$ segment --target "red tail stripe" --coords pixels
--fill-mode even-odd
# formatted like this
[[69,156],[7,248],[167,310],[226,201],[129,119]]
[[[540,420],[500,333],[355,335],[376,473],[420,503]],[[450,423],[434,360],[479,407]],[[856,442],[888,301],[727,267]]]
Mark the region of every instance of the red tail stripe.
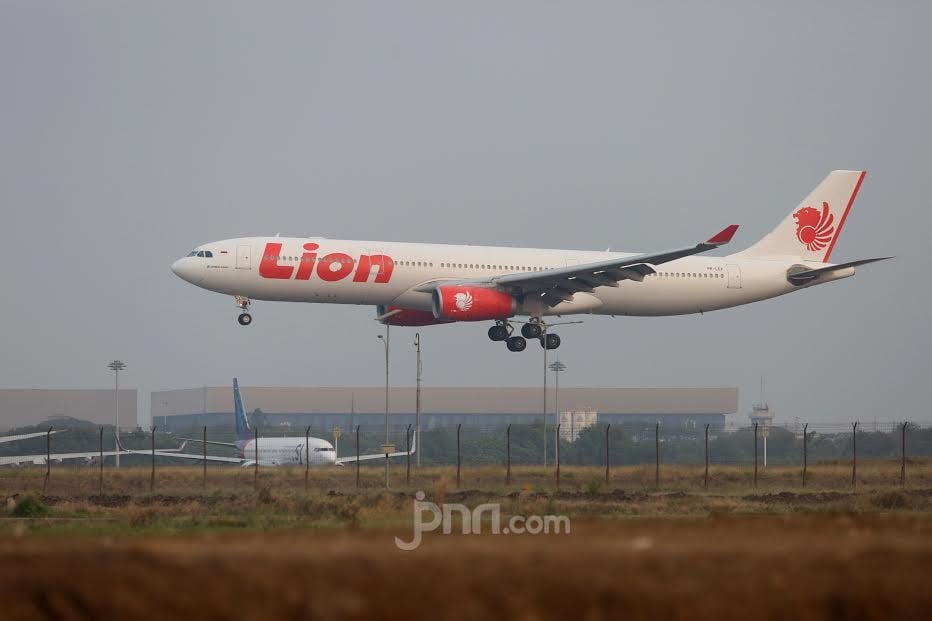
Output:
[[849,200],[845,210],[840,220],[834,236],[823,258],[823,262],[828,262],[830,256],[839,237],[844,224],[850,210],[857,195],[863,180],[866,175],[866,171],[862,171]]

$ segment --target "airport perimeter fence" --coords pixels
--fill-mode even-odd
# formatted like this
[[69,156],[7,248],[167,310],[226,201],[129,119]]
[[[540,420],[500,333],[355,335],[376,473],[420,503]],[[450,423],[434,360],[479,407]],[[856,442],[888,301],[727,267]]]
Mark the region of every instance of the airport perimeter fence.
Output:
[[[613,467],[638,466],[653,468],[656,485],[662,484],[663,466],[704,466],[704,485],[709,485],[710,469],[722,466],[746,468],[756,485],[766,466],[798,466],[803,486],[810,466],[829,463],[851,469],[851,485],[856,484],[858,461],[884,461],[902,484],[906,482],[908,460],[932,457],[932,424],[898,423],[820,423],[737,427],[689,422],[675,426],[653,423],[598,424],[586,426],[544,425],[538,421],[532,424],[431,426],[422,430],[414,452],[416,434],[412,424],[401,427],[365,426],[346,430],[309,426],[299,435],[292,428],[253,429],[253,439],[274,438],[293,438],[293,450],[273,456],[260,454],[254,442],[245,452],[232,446],[237,440],[232,432],[205,427],[164,434],[158,428],[121,432],[117,443],[113,427],[60,429],[49,429],[40,437],[0,444],[0,465],[40,466],[45,470],[45,485],[54,469],[95,466],[102,488],[106,469],[120,461],[120,465],[151,468],[150,488],[155,488],[157,468],[175,465],[201,466],[206,484],[208,468],[236,467],[239,460],[252,467],[257,478],[259,469],[275,465],[309,469],[309,438],[321,438],[333,444],[336,455],[357,471],[374,468],[383,468],[386,460],[379,458],[355,461],[356,456],[382,455],[387,451],[409,454],[391,457],[391,468],[455,467],[457,484],[466,468],[484,466],[500,466],[507,482],[511,482],[511,467],[546,466],[553,470],[558,486],[561,467],[591,467],[603,472],[607,483]],[[206,456],[225,458],[223,462],[202,459]]]

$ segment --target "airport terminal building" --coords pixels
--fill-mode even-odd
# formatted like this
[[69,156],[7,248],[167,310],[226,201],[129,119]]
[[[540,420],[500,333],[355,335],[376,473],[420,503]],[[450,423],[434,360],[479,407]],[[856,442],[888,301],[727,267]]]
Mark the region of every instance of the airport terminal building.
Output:
[[[736,413],[738,408],[738,389],[734,387],[716,388],[584,388],[560,387],[558,405],[552,385],[547,396],[551,423],[556,404],[560,411],[595,411],[598,424],[659,423],[673,429],[705,424],[724,425],[727,415]],[[263,387],[241,387],[250,422],[264,428],[323,429],[380,426],[384,424],[385,387],[333,388]],[[543,387],[424,387],[421,392],[421,424],[423,429],[457,425],[487,427],[511,424],[533,423],[542,419]],[[153,392],[151,396],[152,423],[169,431],[205,426],[227,430],[233,426],[232,387],[206,387],[202,388]],[[392,426],[400,428],[415,422],[416,391],[412,386],[389,389],[389,408]]]

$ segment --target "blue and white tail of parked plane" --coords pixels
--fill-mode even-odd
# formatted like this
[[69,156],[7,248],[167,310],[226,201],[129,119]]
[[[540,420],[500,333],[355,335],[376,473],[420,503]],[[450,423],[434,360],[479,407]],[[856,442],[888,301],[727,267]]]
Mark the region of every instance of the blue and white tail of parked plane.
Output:
[[247,418],[244,405],[237,378],[233,378],[234,422],[235,426],[236,444],[238,448],[245,447],[249,440],[255,439]]

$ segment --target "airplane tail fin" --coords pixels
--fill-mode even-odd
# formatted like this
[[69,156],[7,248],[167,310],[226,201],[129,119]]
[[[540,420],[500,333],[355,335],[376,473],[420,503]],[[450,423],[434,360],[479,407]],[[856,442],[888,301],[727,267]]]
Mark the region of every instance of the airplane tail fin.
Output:
[[814,262],[828,262],[848,214],[867,171],[854,171],[838,170],[830,173],[776,228],[754,245],[738,254],[745,256],[789,257]]
[[252,435],[250,426],[246,416],[244,403],[240,391],[237,378],[233,378],[233,389],[235,425],[236,437],[237,441],[247,441],[252,439]]

